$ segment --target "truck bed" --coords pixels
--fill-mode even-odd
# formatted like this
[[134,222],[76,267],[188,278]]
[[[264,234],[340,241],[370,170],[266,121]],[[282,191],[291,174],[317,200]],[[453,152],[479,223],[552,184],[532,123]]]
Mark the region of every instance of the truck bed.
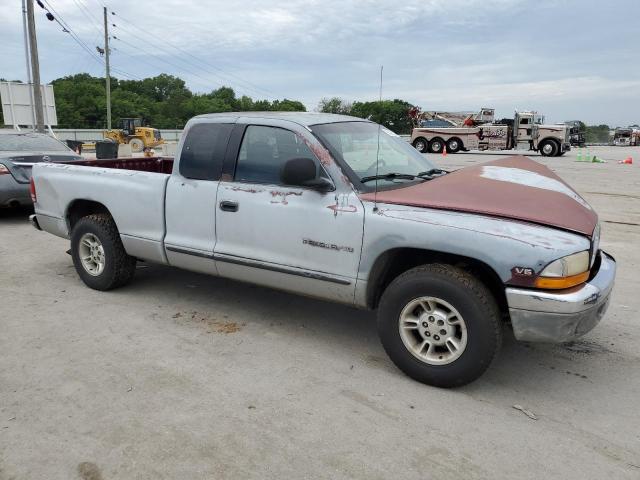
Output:
[[[42,162],[34,166],[34,179],[38,200],[35,206],[39,221],[45,230],[63,237],[69,236],[67,219],[70,211],[82,202],[91,202],[103,205],[111,214],[116,222],[124,244],[130,254],[163,263],[165,258],[161,243],[165,232],[164,200],[166,185],[172,170],[174,160],[170,157],[140,157],[130,158],[51,163]],[[147,252],[144,257],[138,252]]]

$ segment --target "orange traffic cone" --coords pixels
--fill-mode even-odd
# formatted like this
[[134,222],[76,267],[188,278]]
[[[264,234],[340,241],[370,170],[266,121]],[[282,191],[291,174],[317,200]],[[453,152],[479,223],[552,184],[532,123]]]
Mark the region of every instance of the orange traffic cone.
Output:
[[443,146],[442,155],[444,157],[448,156],[447,155],[447,149],[446,142]]
[[618,162],[618,163],[623,164],[633,164],[633,160],[631,156],[630,156],[623,160]]

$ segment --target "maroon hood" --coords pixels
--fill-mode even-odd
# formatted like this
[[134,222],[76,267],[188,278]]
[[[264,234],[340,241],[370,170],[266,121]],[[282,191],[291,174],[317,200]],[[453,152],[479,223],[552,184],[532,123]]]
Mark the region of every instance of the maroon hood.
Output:
[[[377,192],[377,202],[476,213],[526,221],[573,231],[589,236],[593,233],[598,220],[597,215],[584,199],[547,167],[524,156],[513,156],[459,170],[432,180],[406,187]],[[374,193],[367,193],[360,196],[362,200],[374,201]]]

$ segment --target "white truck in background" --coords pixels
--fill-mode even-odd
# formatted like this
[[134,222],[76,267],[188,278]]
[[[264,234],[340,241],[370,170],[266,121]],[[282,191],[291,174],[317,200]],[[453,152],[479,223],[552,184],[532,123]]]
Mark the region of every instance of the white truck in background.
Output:
[[553,125],[546,124],[544,115],[531,111],[515,112],[513,119],[504,119],[497,123],[494,120],[494,109],[482,108],[478,114],[456,115],[434,112],[426,112],[419,115],[418,126],[412,130],[411,143],[421,153],[440,153],[446,148],[448,153],[472,150],[506,150],[537,151],[544,156],[560,156],[570,150],[570,128],[563,124]]
[[624,128],[616,128],[613,135],[612,144],[615,146],[640,146],[640,129],[633,127],[626,127]]

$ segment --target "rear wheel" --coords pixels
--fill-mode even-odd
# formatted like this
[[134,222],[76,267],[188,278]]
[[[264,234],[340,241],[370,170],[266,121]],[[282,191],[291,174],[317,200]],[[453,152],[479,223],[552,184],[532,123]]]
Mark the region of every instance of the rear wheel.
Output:
[[144,144],[142,140],[138,138],[134,138],[130,139],[129,144],[131,146],[132,152],[133,152],[137,153],[142,151],[144,147]]
[[448,153],[456,153],[462,149],[463,145],[461,140],[457,138],[452,138],[448,140],[447,145],[447,149]]
[[408,376],[423,383],[440,387],[456,387],[472,382],[484,373],[496,356],[502,341],[502,329],[499,310],[493,296],[486,286],[470,274],[453,266],[441,264],[432,264],[414,268],[397,277],[386,289],[381,299],[378,312],[378,332],[385,350],[393,362]]
[[131,281],[135,273],[136,259],[127,254],[121,241],[116,225],[109,214],[95,214],[81,218],[74,226],[71,237],[71,253],[76,271],[85,284],[91,288],[98,290],[109,290],[126,284]]
[[444,141],[440,138],[434,138],[429,144],[429,151],[432,153],[440,153],[443,151],[444,145]]
[[552,140],[545,140],[539,145],[539,150],[542,156],[551,157],[558,155],[559,148],[558,144]]
[[428,141],[424,138],[421,137],[414,140],[413,145],[416,150],[421,153],[426,153],[428,148]]

